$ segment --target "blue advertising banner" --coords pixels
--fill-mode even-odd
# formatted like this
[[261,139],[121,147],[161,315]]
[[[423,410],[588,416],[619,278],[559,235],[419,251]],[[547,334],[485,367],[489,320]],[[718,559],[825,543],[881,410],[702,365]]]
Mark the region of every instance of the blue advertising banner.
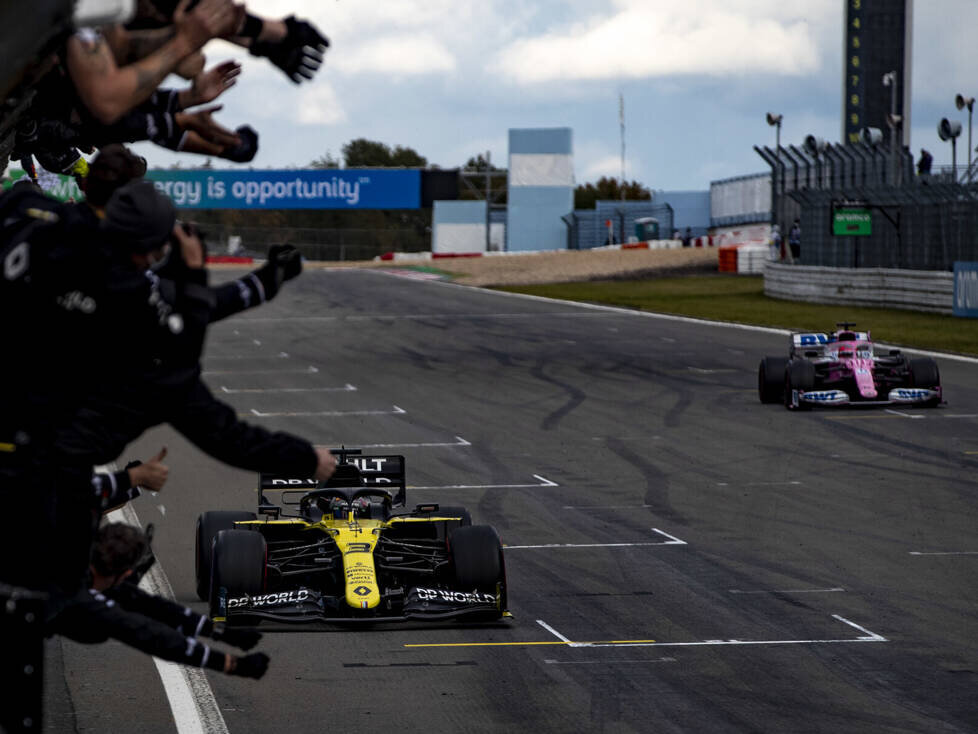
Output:
[[155,183],[157,189],[170,196],[177,207],[188,209],[418,209],[421,205],[421,171],[417,169],[392,170],[382,169],[264,170],[167,170],[155,169],[147,172],[147,177]]
[[954,264],[953,316],[978,318],[978,262],[966,262],[960,261]]

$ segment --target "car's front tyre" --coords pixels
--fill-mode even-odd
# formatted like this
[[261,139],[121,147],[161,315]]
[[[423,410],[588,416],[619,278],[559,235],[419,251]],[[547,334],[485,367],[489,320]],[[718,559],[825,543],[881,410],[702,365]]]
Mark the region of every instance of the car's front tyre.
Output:
[[265,539],[259,532],[233,529],[220,531],[214,540],[211,571],[210,612],[212,617],[221,614],[222,588],[225,592],[224,599],[261,594],[265,590],[267,547]]
[[784,399],[785,377],[788,360],[782,357],[774,357],[768,356],[761,360],[758,370],[758,391],[760,402],[764,404],[775,404],[780,402]]

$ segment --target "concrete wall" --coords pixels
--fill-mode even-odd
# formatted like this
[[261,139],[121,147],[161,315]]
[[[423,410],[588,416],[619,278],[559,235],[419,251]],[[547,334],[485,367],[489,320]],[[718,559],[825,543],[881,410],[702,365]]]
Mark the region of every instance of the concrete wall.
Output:
[[785,265],[769,262],[764,271],[764,289],[767,296],[789,300],[915,310],[950,314],[952,310],[953,288],[953,274],[945,271],[916,271],[899,269],[861,268],[857,269],[814,266]]
[[537,129],[509,129],[508,212],[506,230],[507,251],[519,251],[567,249],[567,229],[561,218],[572,211],[574,185],[572,143],[572,132],[570,128],[541,128]]
[[432,253],[470,253],[486,251],[486,201],[435,201],[433,209],[432,234]]

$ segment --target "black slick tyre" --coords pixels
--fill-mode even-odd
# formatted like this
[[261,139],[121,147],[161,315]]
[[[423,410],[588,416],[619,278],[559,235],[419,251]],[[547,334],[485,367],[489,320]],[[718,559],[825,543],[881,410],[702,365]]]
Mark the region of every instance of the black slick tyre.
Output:
[[758,370],[758,391],[760,402],[764,404],[775,404],[783,401],[785,383],[785,374],[788,362],[787,358],[767,356],[761,360]]
[[208,511],[198,517],[196,526],[195,547],[196,591],[199,599],[205,601],[209,600],[211,567],[213,542],[219,532],[232,529],[236,522],[255,520],[258,516],[254,513],[243,511]]
[[806,392],[814,389],[815,381],[815,366],[805,360],[793,360],[788,363],[786,371],[784,397],[785,406],[789,409],[810,410],[812,405],[799,401],[797,406],[793,404],[792,397],[793,391]]
[[471,525],[457,528],[451,535],[449,541],[450,554],[454,570],[454,583],[458,589],[466,591],[477,591],[499,595],[499,605],[497,610],[477,617],[473,617],[473,621],[489,621],[500,618],[507,605],[507,588],[504,561],[500,539],[494,528],[487,525]]
[[[938,365],[935,360],[929,357],[921,357],[909,359],[909,370],[912,387],[920,389],[937,389],[940,385],[940,378]],[[936,407],[939,403],[939,399],[934,399],[922,404],[925,407]]]
[[220,531],[214,540],[212,557],[210,603],[211,617],[218,615],[221,598],[220,589],[226,590],[226,598],[231,598],[261,594],[265,589],[267,547],[265,539],[259,532],[233,529]]

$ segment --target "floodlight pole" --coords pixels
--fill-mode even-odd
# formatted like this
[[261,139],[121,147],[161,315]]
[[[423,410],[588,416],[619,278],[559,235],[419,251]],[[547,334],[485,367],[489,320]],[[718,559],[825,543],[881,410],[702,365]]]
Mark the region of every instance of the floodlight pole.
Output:
[[486,189],[486,222],[485,245],[485,251],[489,252],[491,248],[491,210],[492,204],[491,181],[491,151],[487,150],[485,159],[486,169],[485,185]]
[[[772,181],[772,224],[778,223],[778,206],[781,200],[784,187],[783,177],[781,177],[780,144],[780,137],[783,114],[775,114],[768,112],[766,118],[769,125],[776,127],[776,147],[775,151],[776,163]],[[780,193],[778,188],[779,176],[781,179],[781,189]]]
[[883,85],[891,87],[891,112],[888,122],[891,134],[890,149],[890,156],[891,182],[893,186],[897,186],[899,182],[897,171],[897,131],[898,127],[897,116],[897,71],[893,70],[883,75],[882,80]]

